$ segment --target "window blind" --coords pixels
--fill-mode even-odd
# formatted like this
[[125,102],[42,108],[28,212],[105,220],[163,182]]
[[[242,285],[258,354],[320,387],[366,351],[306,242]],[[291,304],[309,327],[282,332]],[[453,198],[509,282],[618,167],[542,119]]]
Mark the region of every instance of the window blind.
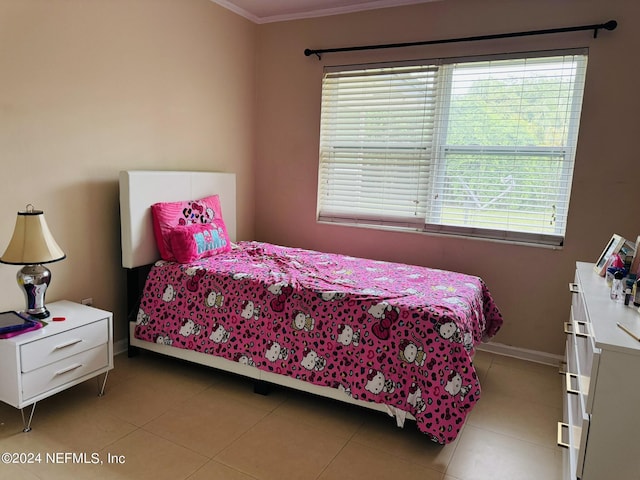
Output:
[[318,198],[318,218],[322,221],[388,225],[440,232],[544,243],[561,244],[565,231],[586,68],[586,51],[565,53],[535,53],[473,59],[444,59],[415,65],[394,65],[326,71],[323,79]]
[[437,67],[429,65],[372,69],[324,75],[321,120],[319,205],[322,217],[371,221],[377,223],[398,223],[420,224],[424,222],[429,180],[432,174],[433,142],[435,115],[435,93],[438,71]]

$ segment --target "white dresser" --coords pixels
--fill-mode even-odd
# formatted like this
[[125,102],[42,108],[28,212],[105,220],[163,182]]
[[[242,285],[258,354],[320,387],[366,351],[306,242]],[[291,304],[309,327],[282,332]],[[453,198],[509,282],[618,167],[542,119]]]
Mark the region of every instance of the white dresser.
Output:
[[617,322],[627,322],[640,328],[640,315],[635,308],[610,300],[606,280],[593,272],[593,264],[577,262],[575,282],[569,286],[573,293],[570,321],[564,325],[567,334],[566,353],[566,390],[564,394],[564,419],[558,426],[558,444],[565,448],[563,479],[601,480],[611,478],[630,480],[640,480],[640,342],[617,326]]
[[[43,328],[6,339],[0,339],[0,401],[21,409],[26,406],[33,405],[28,421],[23,418],[25,431],[29,431],[36,402],[93,377],[105,374],[100,394],[103,392],[107,372],[113,368],[113,350],[112,313],[68,301],[60,301],[46,305],[51,314],[45,321],[49,323]],[[52,321],[57,317],[64,317],[64,321]]]

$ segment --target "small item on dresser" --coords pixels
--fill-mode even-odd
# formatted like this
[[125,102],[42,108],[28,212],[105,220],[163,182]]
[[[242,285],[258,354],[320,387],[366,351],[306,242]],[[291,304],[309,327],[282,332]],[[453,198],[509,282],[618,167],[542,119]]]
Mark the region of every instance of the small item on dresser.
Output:
[[610,262],[610,266],[620,269],[624,268],[624,262],[621,257],[619,253],[613,253],[611,257]]
[[624,273],[620,270],[615,272],[610,294],[610,298],[615,301],[622,301],[624,296],[623,283]]
[[624,282],[625,288],[624,304],[628,306],[632,303],[633,299],[633,291],[636,281],[636,275],[629,273]]
[[640,279],[639,280],[638,278],[634,284],[632,291],[633,300],[633,304],[638,307],[640,307]]
[[623,267],[612,266],[608,268],[607,269],[606,276],[605,276],[607,284],[608,287],[611,288],[614,279],[617,272],[622,272],[622,274],[623,278],[627,276],[628,270]]
[[617,322],[617,326],[619,327],[633,338],[638,341],[640,341],[640,330],[638,329],[638,325],[634,325],[627,323],[621,322]]

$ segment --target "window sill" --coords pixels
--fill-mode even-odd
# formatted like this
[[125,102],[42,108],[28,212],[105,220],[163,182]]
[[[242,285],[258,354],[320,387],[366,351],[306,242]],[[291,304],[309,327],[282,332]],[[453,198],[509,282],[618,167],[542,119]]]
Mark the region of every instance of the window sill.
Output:
[[479,233],[472,233],[461,231],[458,232],[441,230],[445,227],[439,227],[439,230],[435,231],[413,225],[402,226],[392,225],[381,223],[377,224],[372,222],[351,222],[341,219],[317,219],[318,224],[346,227],[350,227],[379,230],[400,233],[408,233],[447,238],[452,238],[483,241],[495,243],[505,244],[548,249],[553,250],[563,250],[563,243],[538,242],[528,239],[506,238],[498,238],[491,236],[483,236]]

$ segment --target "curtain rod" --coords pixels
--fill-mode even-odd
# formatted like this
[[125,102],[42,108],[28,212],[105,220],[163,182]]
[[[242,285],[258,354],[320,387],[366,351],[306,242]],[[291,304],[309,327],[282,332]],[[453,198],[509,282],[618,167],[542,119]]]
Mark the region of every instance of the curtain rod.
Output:
[[304,49],[305,56],[316,55],[320,61],[322,53],[330,53],[354,51],[380,49],[396,48],[449,43],[485,40],[550,34],[589,30],[594,30],[594,38],[597,38],[598,32],[601,29],[612,31],[617,28],[617,21],[611,20],[606,23],[549,29],[507,33],[476,36],[458,38],[434,40],[403,43],[371,45],[347,47],[322,49]]

